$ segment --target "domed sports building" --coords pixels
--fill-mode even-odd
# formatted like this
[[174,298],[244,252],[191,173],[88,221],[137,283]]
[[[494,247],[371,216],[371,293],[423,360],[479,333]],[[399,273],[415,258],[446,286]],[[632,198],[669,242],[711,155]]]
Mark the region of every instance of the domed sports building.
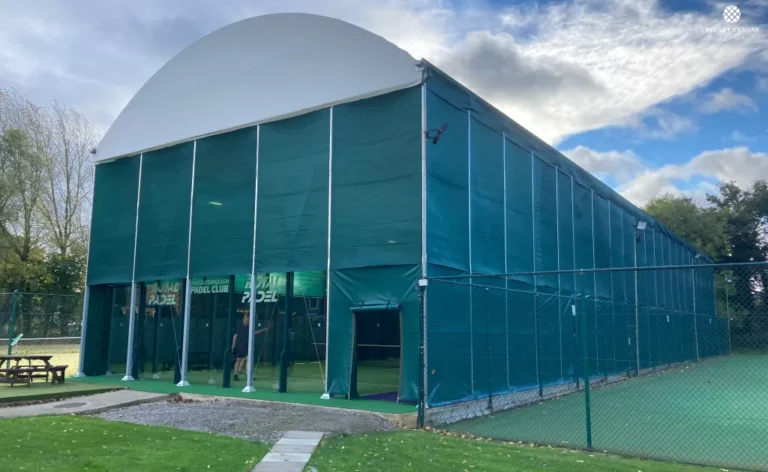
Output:
[[[577,284],[574,269],[691,264],[700,259],[692,247],[608,187],[430,63],[415,58],[379,36],[339,20],[307,14],[275,14],[243,20],[209,34],[170,59],[134,96],[95,149],[96,174],[81,354],[81,374],[141,382],[173,382],[181,390],[207,384],[250,391],[266,390],[419,403],[430,408],[529,390],[539,396],[573,382],[578,367],[572,305],[578,295],[585,300],[593,373],[606,376],[651,367],[675,354],[681,360],[717,354],[698,347],[716,336],[711,280],[675,272],[664,278],[592,271]],[[641,340],[668,336],[658,349]],[[680,354],[663,351],[672,343],[687,346]],[[482,279],[478,274],[516,274]],[[470,274],[477,277],[434,279]]]

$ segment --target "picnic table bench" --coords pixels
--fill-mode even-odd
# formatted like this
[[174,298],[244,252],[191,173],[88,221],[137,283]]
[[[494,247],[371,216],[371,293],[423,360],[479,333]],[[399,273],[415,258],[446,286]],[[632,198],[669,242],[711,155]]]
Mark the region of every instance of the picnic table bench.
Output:
[[[25,383],[28,387],[34,378],[44,378],[46,382],[51,378],[51,384],[64,384],[64,379],[65,371],[68,366],[64,365],[53,365],[49,362],[53,355],[0,355],[0,383],[9,383],[11,387],[16,383]],[[26,360],[26,365],[21,364]]]

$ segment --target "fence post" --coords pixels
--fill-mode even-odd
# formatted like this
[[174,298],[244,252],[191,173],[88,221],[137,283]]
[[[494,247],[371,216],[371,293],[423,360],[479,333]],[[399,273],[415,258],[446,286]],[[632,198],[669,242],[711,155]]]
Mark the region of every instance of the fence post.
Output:
[[591,415],[590,392],[590,381],[587,334],[587,329],[586,316],[587,316],[584,286],[584,272],[580,272],[580,292],[579,294],[581,302],[580,310],[580,331],[582,342],[582,352],[584,376],[585,408],[585,419],[587,447],[590,451],[592,448],[592,434]]
[[695,351],[695,358],[698,362],[700,358],[699,352],[699,348],[698,331],[696,309],[696,294],[695,269],[691,267],[692,294],[693,300],[693,319],[694,329]]
[[428,283],[427,279],[423,278],[418,281],[419,301],[419,364],[420,380],[418,386],[418,400],[417,423],[417,428],[423,428],[425,420],[427,371],[425,355],[426,318],[425,315],[425,293]]
[[15,335],[14,329],[17,314],[18,300],[18,292],[19,291],[15,290],[12,295],[12,307],[11,316],[9,321],[8,336],[8,355],[12,355],[13,339]]
[[278,389],[279,393],[287,393],[288,367],[289,365],[291,348],[290,341],[290,335],[292,318],[291,311],[291,300],[293,296],[293,290],[294,272],[286,272],[286,290],[284,310],[283,337],[283,348],[280,356],[279,385]]
[[488,407],[489,411],[493,411],[492,375],[491,362],[490,328],[489,303],[489,288],[485,287],[485,314],[486,348],[487,366],[488,388]]

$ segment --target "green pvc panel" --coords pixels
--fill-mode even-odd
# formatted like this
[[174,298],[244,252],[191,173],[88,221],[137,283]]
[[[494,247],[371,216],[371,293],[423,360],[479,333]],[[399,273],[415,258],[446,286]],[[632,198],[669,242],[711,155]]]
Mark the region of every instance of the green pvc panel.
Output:
[[[324,270],[327,265],[329,145],[330,122],[330,110],[325,109],[298,117],[262,125],[260,130],[259,151],[259,189],[257,219],[256,272],[274,272],[316,270]],[[356,167],[357,174],[353,174],[359,179],[370,178],[366,168]],[[342,154],[338,159],[352,158],[356,156]],[[333,196],[339,201],[343,196],[343,192]],[[358,130],[361,136],[368,136],[367,131]],[[335,133],[343,134],[344,129],[336,129]],[[379,159],[387,152],[381,149]],[[343,128],[344,124],[338,123],[339,128]]]
[[247,273],[251,271],[253,247],[253,227],[256,167],[256,151],[257,129],[253,127],[197,140],[195,164],[195,179],[190,262],[190,276],[205,276]]
[[563,376],[561,335],[560,328],[560,308],[557,295],[537,294],[538,340],[538,351],[540,380],[543,385],[548,385],[559,383]]
[[504,255],[504,161],[503,157],[504,147],[502,136],[473,119],[470,123],[471,148],[471,172],[469,197],[471,208],[471,248],[472,273],[504,273],[505,266]]
[[421,88],[417,87],[381,96],[333,107],[333,149],[331,231],[331,267],[336,269],[383,265],[415,264],[421,262]]
[[86,340],[83,358],[84,362],[80,370],[88,376],[102,375],[106,372],[109,343],[109,323],[112,288],[105,285],[96,285],[89,287],[88,310],[87,322],[84,328]]
[[[473,398],[473,369],[471,345],[470,300],[468,281],[459,279],[456,283],[439,280],[431,280],[426,293],[427,303],[427,343],[426,360],[429,367],[427,379],[427,402],[429,406],[437,406]],[[460,275],[463,271],[431,264],[428,267],[428,276],[447,276]]]
[[[338,395],[349,395],[352,363],[353,318],[350,309],[354,306],[377,304],[399,304],[401,308],[401,362],[399,399],[412,401],[418,399],[418,382],[420,377],[418,369],[419,307],[416,284],[421,274],[421,265],[374,267],[330,271],[330,289],[328,303],[328,357],[327,371],[328,393]],[[434,315],[439,321],[441,314],[437,311]]]
[[476,286],[472,287],[471,293],[472,301],[472,348],[474,397],[485,397],[490,392],[507,391],[507,335],[504,281],[497,279],[483,279],[475,282]]
[[523,291],[515,290],[508,293],[508,308],[509,332],[508,336],[509,350],[509,376],[510,388],[514,391],[526,390],[538,387],[537,360],[535,330],[535,294],[531,291]]
[[[506,151],[507,225],[507,272],[511,273],[520,272],[532,272],[535,254],[533,242],[532,167],[531,153],[507,139]],[[508,283],[510,288],[531,289],[533,284],[533,278],[529,275],[517,275],[509,278]]]
[[96,166],[87,277],[87,285],[114,283],[130,283],[132,279],[136,221],[136,203],[138,195],[140,156],[131,156]]
[[[573,380],[578,358],[575,354],[578,344],[574,337],[576,325],[571,307],[574,302],[573,296],[575,291],[575,275],[564,273],[558,277],[559,292],[560,296],[558,306],[560,322],[561,366],[561,377],[565,380]],[[574,245],[574,225],[572,207],[572,183],[570,177],[558,170],[558,245],[559,269],[565,271],[574,269],[575,250]]]
[[[535,157],[534,162],[534,179],[533,183],[534,205],[535,271],[554,271],[558,270],[557,251],[557,208],[556,169]],[[551,274],[547,275],[536,276],[536,284],[538,292],[552,293],[557,291],[557,275]]]
[[448,103],[428,90],[426,100],[428,128],[437,129],[446,124],[446,131],[435,145],[427,141],[426,183],[427,189],[427,258],[430,263],[458,269],[469,273],[469,233],[468,229],[469,215],[468,184],[468,115]]
[[[595,196],[594,205],[595,249],[595,264],[597,268],[608,268],[612,267],[611,256],[610,206],[609,202],[601,196]],[[595,273],[596,286],[597,290],[597,298],[604,300],[613,298],[611,283],[612,273],[601,272],[603,273]]]
[[194,143],[190,142],[143,154],[142,177],[139,204],[139,215],[135,277],[136,281],[151,281],[185,277],[187,272],[190,207]]
[[[576,269],[590,269],[594,267],[593,258],[594,253],[593,246],[593,207],[591,191],[580,184],[574,183],[574,222],[576,242]],[[595,294],[594,276],[589,272],[582,275],[577,275],[576,286],[578,295],[585,298],[585,310],[587,314],[587,327],[588,353],[590,373],[595,376],[598,370],[597,365],[599,355],[596,328],[596,316],[594,300]]]

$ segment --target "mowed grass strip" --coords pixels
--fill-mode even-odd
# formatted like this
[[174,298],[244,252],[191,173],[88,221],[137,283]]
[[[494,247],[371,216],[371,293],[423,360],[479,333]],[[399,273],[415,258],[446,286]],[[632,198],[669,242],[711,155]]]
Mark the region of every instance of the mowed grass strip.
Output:
[[570,472],[576,471],[607,472],[674,472],[717,471],[718,469],[704,468],[680,464],[633,459],[554,448],[531,447],[451,437],[435,433],[419,431],[400,431],[356,436],[341,436],[324,440],[311,459],[310,465],[323,472],[342,471],[429,471],[508,472],[540,470]]
[[0,471],[54,470],[59,471],[171,471],[250,471],[269,450],[269,446],[259,443],[230,437],[152,426],[146,426],[68,415],[0,420]]

